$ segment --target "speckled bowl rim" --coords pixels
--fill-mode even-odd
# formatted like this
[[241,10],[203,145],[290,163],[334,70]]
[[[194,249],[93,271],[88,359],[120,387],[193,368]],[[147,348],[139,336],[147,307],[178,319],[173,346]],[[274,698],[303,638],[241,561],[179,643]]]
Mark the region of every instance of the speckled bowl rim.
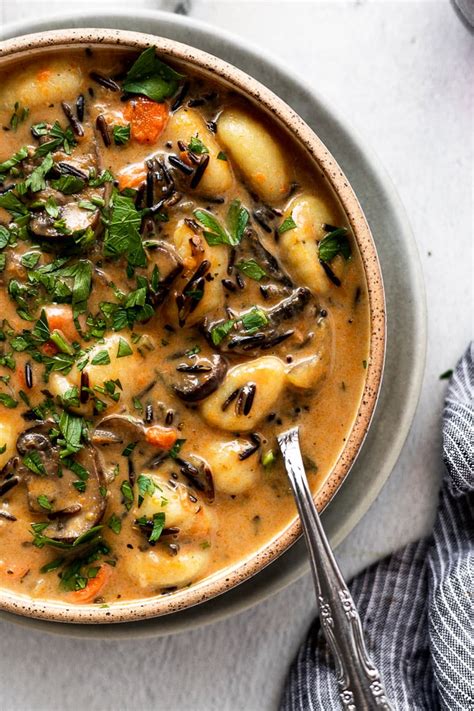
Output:
[[[336,194],[347,217],[360,251],[367,284],[370,316],[370,346],[365,384],[357,414],[343,449],[333,469],[315,497],[318,510],[322,511],[332,499],[348,474],[365,439],[374,411],[382,380],[386,338],[385,300],[382,276],[375,245],[368,224],[361,207],[347,179],[331,154],[309,126],[282,100],[252,77],[221,59],[185,44],[153,35],[123,30],[83,28],[77,29],[48,31],[14,38],[0,43],[0,64],[11,58],[43,50],[82,46],[120,47],[142,49],[153,44],[161,55],[189,64],[199,71],[209,72],[221,78],[255,102],[285,129],[290,132],[322,172]],[[107,607],[92,605],[75,606],[52,600],[38,600],[6,590],[0,589],[0,610],[28,617],[50,621],[78,624],[94,624],[128,622],[148,619],[180,611],[220,595],[253,576],[283,554],[302,535],[299,520],[296,515],[294,520],[259,550],[233,565],[221,570],[191,586],[169,594],[126,602],[112,603]]]

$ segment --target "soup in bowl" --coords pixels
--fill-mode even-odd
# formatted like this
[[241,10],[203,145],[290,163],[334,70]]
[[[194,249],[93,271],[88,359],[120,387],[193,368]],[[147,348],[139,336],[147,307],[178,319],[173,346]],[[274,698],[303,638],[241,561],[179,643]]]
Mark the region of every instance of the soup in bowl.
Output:
[[53,620],[80,622],[126,621],[168,613],[204,601],[249,577],[282,553],[301,533],[275,435],[299,424],[306,471],[319,508],[327,505],[347,473],[361,445],[374,408],[382,372],[385,333],[383,287],[374,245],[359,205],[340,169],[308,127],[282,102],[255,81],[220,60],[178,43],[128,32],[67,31],[7,41],[0,65],[0,286],[0,605],[3,609]]

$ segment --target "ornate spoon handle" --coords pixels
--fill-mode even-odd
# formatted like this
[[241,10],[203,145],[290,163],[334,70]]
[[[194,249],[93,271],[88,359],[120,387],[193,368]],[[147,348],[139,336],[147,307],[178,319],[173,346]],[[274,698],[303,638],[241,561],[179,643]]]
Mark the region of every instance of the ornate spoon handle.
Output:
[[314,583],[319,604],[322,627],[336,663],[336,675],[340,690],[340,699],[343,708],[350,711],[392,710],[381,681],[380,674],[370,658],[365,644],[361,622],[350,593],[344,581],[323,528],[309,489],[299,444],[298,426],[278,436],[278,441],[297,504],[309,552]]

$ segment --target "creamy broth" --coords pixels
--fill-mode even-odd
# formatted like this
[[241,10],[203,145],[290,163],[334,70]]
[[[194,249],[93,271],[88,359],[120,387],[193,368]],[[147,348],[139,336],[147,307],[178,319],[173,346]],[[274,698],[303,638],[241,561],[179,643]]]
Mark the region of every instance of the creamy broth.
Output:
[[360,404],[369,349],[368,295],[361,260],[346,218],[320,173],[302,156],[290,138],[244,98],[220,84],[179,68],[179,73],[153,59],[153,49],[140,56],[97,50],[77,50],[11,66],[0,79],[0,297],[1,303],[0,388],[0,586],[38,598],[57,599],[72,604],[104,604],[162,594],[190,585],[254,553],[287,526],[296,513],[276,443],[276,433],[300,424],[306,467],[314,493],[323,485],[342,450]]

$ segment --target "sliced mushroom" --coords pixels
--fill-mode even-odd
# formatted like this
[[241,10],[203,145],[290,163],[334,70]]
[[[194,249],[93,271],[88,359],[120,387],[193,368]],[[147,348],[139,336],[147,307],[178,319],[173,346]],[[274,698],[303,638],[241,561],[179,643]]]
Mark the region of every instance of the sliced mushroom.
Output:
[[[39,238],[63,242],[66,239],[80,235],[90,228],[96,238],[102,230],[102,225],[99,208],[93,209],[86,209],[93,205],[94,198],[106,202],[110,192],[110,183],[95,187],[89,187],[88,181],[91,170],[98,171],[100,167],[100,155],[95,138],[89,133],[90,139],[79,143],[71,156],[64,153],[55,153],[55,162],[47,178],[47,186],[43,191],[34,194],[35,202],[45,202],[51,197],[58,208],[58,214],[53,216],[48,213],[45,208],[33,211],[29,226],[30,231]],[[70,176],[83,181],[83,188],[72,194],[63,193],[53,187],[52,181],[62,176]],[[33,162],[26,167],[33,170],[36,166]],[[80,203],[88,203],[87,207],[81,206]]]
[[196,356],[191,356],[188,361],[180,363],[176,368],[179,373],[183,373],[182,383],[173,385],[173,388],[178,397],[184,401],[192,403],[202,400],[215,392],[223,380],[227,372],[228,366],[227,360],[220,355],[216,354],[208,358],[200,358]]
[[123,444],[135,439],[141,439],[145,434],[145,427],[142,421],[136,418],[129,416],[117,414],[113,414],[105,417],[98,423],[91,436],[92,443],[96,445],[104,445]]
[[292,319],[296,315],[302,312],[309,302],[311,298],[311,293],[309,289],[305,287],[296,288],[291,295],[283,300],[267,311],[267,316],[270,322],[274,325],[279,325],[281,322]]
[[[75,455],[74,464],[60,458],[60,448],[50,440],[50,432],[55,423],[44,421],[23,432],[17,439],[17,451],[22,458],[29,456],[34,465],[35,472],[18,457],[13,458],[2,470],[6,482],[16,478],[26,486],[28,504],[31,511],[44,514],[52,523],[42,532],[44,536],[66,543],[72,543],[99,523],[104,513],[106,504],[104,497],[100,490],[104,483],[103,471],[96,452],[92,446],[86,445]],[[73,485],[82,479],[85,485],[84,491],[80,491]],[[42,497],[46,497],[47,506],[41,505]]]
[[303,311],[310,303],[312,296],[310,290],[304,287],[299,287],[292,292],[290,296],[286,297],[271,308],[261,310],[265,313],[268,323],[255,333],[247,333],[244,328],[239,328],[239,319],[243,314],[235,314],[237,329],[232,329],[226,337],[216,346],[212,339],[212,330],[225,322],[223,320],[216,322],[204,322],[202,330],[204,335],[212,347],[223,353],[249,354],[272,349],[293,335],[294,330],[290,328],[281,329],[275,328],[292,319]]
[[[279,282],[284,286],[290,288],[292,287],[292,282],[290,278],[282,268],[274,256],[264,245],[261,238],[253,228],[249,227],[246,230],[246,237],[257,259],[263,266],[268,275],[275,281]],[[256,217],[255,212],[253,217]]]
[[208,464],[200,457],[196,455],[190,455],[187,460],[177,456],[175,460],[178,463],[182,476],[187,480],[189,484],[203,494],[207,498],[209,502],[213,502],[215,494],[213,478],[211,470]]
[[[63,240],[85,232],[89,228],[93,230],[96,237],[102,228],[99,209],[91,210],[82,207],[78,204],[83,201],[90,202],[93,197],[104,199],[105,191],[103,187],[95,189],[86,189],[74,195],[68,196],[62,195],[61,202],[56,201],[59,209],[57,217],[50,216],[45,210],[34,212],[29,224],[29,228],[36,236],[46,239]],[[44,190],[43,195],[48,196],[50,191]]]
[[174,281],[183,270],[183,262],[175,249],[165,242],[155,242],[150,245],[153,267],[156,266],[160,277],[157,289],[153,295],[153,302],[155,306],[160,305],[166,298]]

